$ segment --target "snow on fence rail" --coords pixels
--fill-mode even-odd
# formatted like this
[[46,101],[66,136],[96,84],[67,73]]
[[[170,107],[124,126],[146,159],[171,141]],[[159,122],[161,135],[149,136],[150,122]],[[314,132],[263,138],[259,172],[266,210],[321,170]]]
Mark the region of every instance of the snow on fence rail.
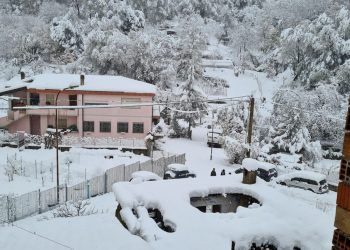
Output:
[[144,140],[138,139],[131,139],[115,138],[111,137],[103,138],[85,137],[63,136],[62,141],[62,145],[69,146],[89,147],[93,146],[94,147],[118,147],[139,148],[145,148],[145,144]]
[[[112,191],[112,185],[116,182],[125,181],[129,181],[133,172],[141,170],[154,172],[160,176],[163,176],[167,165],[175,163],[179,163],[184,164],[186,160],[185,157],[185,153],[180,155],[174,155],[144,162],[138,162],[128,165],[120,165],[107,170],[104,174],[72,186],[60,185],[60,204],[69,201],[76,201],[89,198],[98,195],[107,193]],[[55,187],[50,189],[41,191],[40,189],[19,196],[9,195],[0,195],[0,223],[8,223],[25,218],[32,215],[45,212],[54,209],[57,205],[57,189]]]

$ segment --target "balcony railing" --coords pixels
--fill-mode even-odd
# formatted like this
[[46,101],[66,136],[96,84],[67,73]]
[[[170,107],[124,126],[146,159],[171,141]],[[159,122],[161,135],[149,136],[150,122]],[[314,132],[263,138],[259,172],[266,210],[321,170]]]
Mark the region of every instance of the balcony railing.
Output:
[[[56,111],[55,109],[33,109],[31,110],[27,110],[27,114],[30,115],[39,115],[54,116]],[[62,116],[78,116],[78,110],[59,110],[59,115]]]

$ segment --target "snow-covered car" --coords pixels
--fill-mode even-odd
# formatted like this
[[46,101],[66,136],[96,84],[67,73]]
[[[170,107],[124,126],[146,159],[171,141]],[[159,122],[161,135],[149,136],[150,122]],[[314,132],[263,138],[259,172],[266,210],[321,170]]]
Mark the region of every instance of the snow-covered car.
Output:
[[190,177],[192,178],[196,177],[196,175],[192,173],[190,173],[188,168],[186,165],[182,164],[170,164],[169,166],[168,164],[166,171],[164,175],[164,179],[171,179],[186,178]]
[[209,147],[213,145],[214,146],[221,147],[224,143],[224,137],[222,135],[222,130],[220,129],[208,129],[207,136],[207,144]]
[[[278,175],[277,169],[276,169],[275,165],[270,163],[264,162],[258,162],[258,166],[256,170],[257,176],[264,180],[268,182],[272,180],[272,178],[276,178]],[[243,172],[243,168],[239,168],[235,170],[235,174],[239,174]]]
[[146,171],[138,171],[133,173],[132,172],[130,182],[133,183],[139,183],[147,181],[154,181],[163,180],[158,175],[152,172]]
[[299,171],[291,173],[278,177],[277,181],[275,182],[281,185],[285,185],[291,187],[296,187],[312,191],[313,192],[321,194],[324,193],[328,192],[328,185],[326,180],[326,176],[322,174],[310,171]]

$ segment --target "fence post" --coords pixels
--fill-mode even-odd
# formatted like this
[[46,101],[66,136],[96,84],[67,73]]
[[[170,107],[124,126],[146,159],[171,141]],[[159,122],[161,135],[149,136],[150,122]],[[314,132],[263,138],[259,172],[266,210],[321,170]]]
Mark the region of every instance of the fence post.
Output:
[[10,221],[10,208],[9,197],[7,194],[7,214],[8,224]]
[[139,160],[139,168],[138,168],[140,172],[141,170],[141,162]]
[[38,193],[38,202],[39,208],[38,211],[40,215],[41,213],[41,193],[39,188]]
[[153,163],[153,159],[151,159],[151,166],[152,172],[154,172]]
[[123,181],[126,181],[126,173],[125,175],[126,170],[126,166],[124,163],[123,167],[124,171],[123,172]]
[[104,177],[104,194],[108,193],[107,192],[107,172],[106,170]]
[[69,201],[68,200],[68,194],[67,183],[65,183],[65,202]]
[[91,198],[90,197],[90,192],[89,188],[90,184],[89,186],[89,181],[88,179],[86,183],[87,193],[87,199]]

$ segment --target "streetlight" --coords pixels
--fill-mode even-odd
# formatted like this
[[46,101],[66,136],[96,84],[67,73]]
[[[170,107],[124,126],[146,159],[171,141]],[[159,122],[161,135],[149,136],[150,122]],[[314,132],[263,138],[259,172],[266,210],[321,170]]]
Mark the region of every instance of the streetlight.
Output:
[[64,88],[58,91],[58,92],[55,99],[55,103],[56,107],[55,112],[55,120],[56,136],[55,134],[56,140],[56,172],[57,190],[57,204],[59,204],[59,164],[58,147],[58,115],[57,102],[59,95],[62,91],[72,89],[78,87],[79,85],[70,84],[69,87]]

